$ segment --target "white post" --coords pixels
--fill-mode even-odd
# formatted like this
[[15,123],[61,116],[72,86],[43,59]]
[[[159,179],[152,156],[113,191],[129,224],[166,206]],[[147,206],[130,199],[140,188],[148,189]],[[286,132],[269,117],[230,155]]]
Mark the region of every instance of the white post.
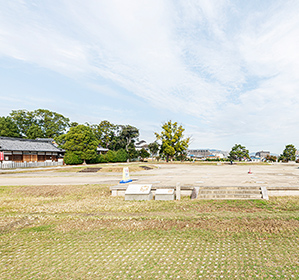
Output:
[[180,183],[177,183],[176,186],[176,200],[180,200],[181,198],[181,190]]

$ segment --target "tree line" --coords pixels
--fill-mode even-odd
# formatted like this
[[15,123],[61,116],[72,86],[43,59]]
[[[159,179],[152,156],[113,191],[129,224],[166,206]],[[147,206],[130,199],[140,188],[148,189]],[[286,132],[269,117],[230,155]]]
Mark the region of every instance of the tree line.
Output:
[[[267,155],[265,159],[267,161],[274,162],[279,161],[286,162],[291,161],[295,161],[296,159],[296,150],[297,150],[293,144],[289,144],[285,146],[285,148],[282,153],[279,157],[277,157],[273,155]],[[233,161],[238,160],[240,160],[238,161],[250,159],[249,154],[249,150],[247,150],[245,146],[243,146],[240,144],[235,144],[232,148],[229,154],[229,160]]]
[[[60,148],[66,150],[64,161],[68,164],[92,163],[107,162],[119,162],[131,160],[139,158],[143,160],[151,155],[144,149],[136,150],[135,145],[138,140],[139,134],[139,129],[130,125],[122,125],[114,124],[106,120],[101,121],[99,124],[80,124],[76,122],[71,122],[70,119],[60,114],[44,109],[38,109],[33,111],[23,110],[14,110],[7,116],[0,117],[0,136],[9,137],[16,137],[29,139],[44,138],[53,138]],[[169,121],[162,124],[160,133],[155,132],[156,141],[147,145],[153,157],[157,159],[174,160],[184,160],[187,155],[187,149],[189,144],[190,138],[185,138],[183,134],[185,129],[176,122]],[[106,154],[102,155],[97,153],[97,148],[100,146],[109,150]]]

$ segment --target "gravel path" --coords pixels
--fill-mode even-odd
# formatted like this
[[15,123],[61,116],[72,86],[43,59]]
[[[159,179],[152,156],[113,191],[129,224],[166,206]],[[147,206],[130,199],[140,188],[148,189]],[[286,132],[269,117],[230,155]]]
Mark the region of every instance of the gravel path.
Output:
[[[179,181],[182,185],[229,186],[234,186],[238,185],[251,186],[299,186],[299,173],[298,164],[250,165],[207,165],[185,164],[159,164],[158,168],[130,173],[132,179],[139,183],[151,183],[161,185],[174,185]],[[62,172],[57,169],[53,169],[45,171],[44,169],[31,169],[30,172],[21,172],[21,173],[2,171],[0,173],[0,186],[17,185],[69,185],[92,184],[117,184],[122,178],[122,172],[115,173],[111,172],[107,173],[101,172],[94,173]],[[248,174],[250,168],[252,174]]]

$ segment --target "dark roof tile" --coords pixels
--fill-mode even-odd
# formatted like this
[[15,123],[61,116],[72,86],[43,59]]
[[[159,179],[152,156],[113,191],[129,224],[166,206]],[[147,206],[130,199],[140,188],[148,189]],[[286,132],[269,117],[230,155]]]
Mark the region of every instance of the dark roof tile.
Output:
[[43,140],[38,140],[26,139],[18,138],[0,137],[0,151],[27,151],[54,152],[61,152],[65,151],[56,147],[48,140],[42,141]]

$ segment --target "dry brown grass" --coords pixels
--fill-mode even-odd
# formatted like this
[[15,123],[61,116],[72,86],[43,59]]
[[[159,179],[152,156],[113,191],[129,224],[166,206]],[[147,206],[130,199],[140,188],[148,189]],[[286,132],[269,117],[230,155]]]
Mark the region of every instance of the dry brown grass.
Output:
[[246,218],[242,219],[237,218],[227,219],[220,219],[214,218],[208,219],[180,220],[173,219],[171,220],[167,220],[159,218],[154,219],[150,218],[146,219],[139,219],[135,217],[130,219],[121,217],[107,218],[99,218],[101,219],[82,217],[78,218],[68,219],[57,225],[57,230],[64,232],[75,230],[87,231],[99,229],[115,229],[131,231],[138,230],[136,231],[151,230],[172,230],[170,229],[182,230],[197,229],[205,231],[240,233],[248,232],[263,233],[272,233],[293,232],[299,229],[299,221],[295,220],[286,220],[256,219],[250,219]]
[[20,188],[18,188],[14,190],[16,194],[27,196],[38,197],[53,197],[64,196],[72,194],[75,194],[84,190],[84,186],[54,185],[46,185],[44,186],[27,186]]
[[251,278],[266,279],[294,279],[298,272],[298,258],[299,198],[272,198],[268,201],[207,201],[191,200],[185,197],[180,201],[124,201],[124,197],[111,197],[108,186],[98,185],[70,186],[51,186],[0,187],[0,278],[7,279],[131,279],[168,279],[172,278],[191,279],[247,279]]
[[[72,186],[49,186],[4,187],[0,193],[0,207],[2,214],[0,225],[4,230],[12,230],[26,226],[32,225],[36,217],[39,223],[46,220],[57,225],[57,230],[65,232],[73,229],[86,231],[104,228],[128,230],[169,230],[173,228],[178,230],[197,229],[220,232],[246,232],[277,233],[285,231],[294,231],[299,228],[299,199],[295,197],[288,197],[272,198],[268,201],[207,201],[191,200],[185,197],[180,201],[124,201],[124,197],[112,197],[107,186],[94,185]],[[28,217],[32,218],[29,222]],[[54,219],[50,218],[55,215]]]

